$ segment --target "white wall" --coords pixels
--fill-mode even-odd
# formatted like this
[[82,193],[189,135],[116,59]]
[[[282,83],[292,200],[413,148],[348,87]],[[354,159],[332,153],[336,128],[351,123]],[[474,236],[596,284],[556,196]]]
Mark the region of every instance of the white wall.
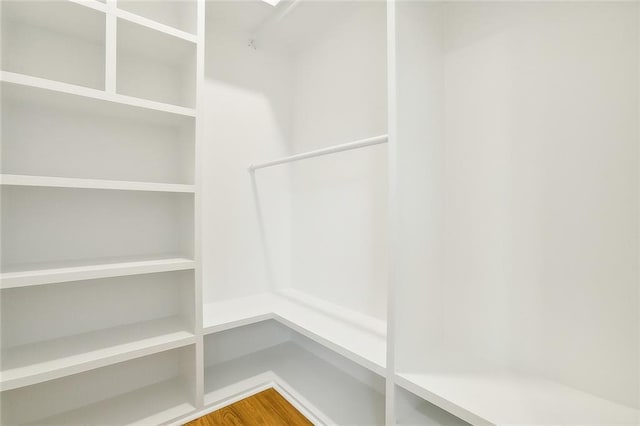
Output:
[[[441,205],[442,245],[436,237],[423,249],[439,251],[441,269],[420,276],[422,290],[441,285],[435,293],[406,292],[400,303],[408,303],[414,311],[442,311],[441,320],[431,323],[438,329],[423,331],[427,324],[417,324],[422,333],[441,334],[446,344],[506,366],[532,372],[626,404],[637,405],[639,368],[638,263],[638,5],[633,3],[453,3],[443,6],[442,30],[433,36],[438,48],[428,57],[442,68],[443,78],[432,86],[435,94],[443,89],[444,136],[438,138],[433,129],[417,129],[413,140],[437,146],[428,149],[416,148],[416,155],[437,154],[443,167],[441,187],[434,189],[425,181],[414,183],[414,193],[426,205]],[[415,350],[405,337],[404,354]],[[425,100],[420,106],[425,114],[431,108]],[[410,322],[407,314],[398,329]],[[431,69],[423,62],[423,73]],[[413,83],[405,81],[407,91]]]
[[[382,146],[256,171],[254,193],[247,167],[252,163],[386,133],[386,85],[385,4],[379,2],[349,5],[331,27],[308,36],[302,44],[257,42],[257,50],[247,47],[249,36],[244,25],[211,16],[208,20],[205,97],[206,132],[204,154],[204,251],[205,301],[239,297],[290,285],[303,292],[366,314],[383,318],[386,310],[386,230],[387,224],[386,147]],[[302,5],[287,21],[261,37],[274,36],[310,18]],[[228,11],[218,4],[216,13],[232,15],[238,6],[228,4]]]
[[[205,302],[243,296],[269,290],[273,281],[288,283],[289,237],[289,218],[288,177],[286,168],[256,174],[257,193],[253,190],[250,175],[247,169],[251,163],[282,156],[289,152],[290,102],[291,69],[288,58],[265,50],[253,50],[247,46],[248,35],[209,25],[213,21],[208,19],[206,50],[204,110],[205,126],[203,157],[203,267]],[[257,214],[255,194],[259,196],[261,215]],[[267,251],[263,246],[261,228],[265,232]],[[270,263],[265,259],[268,252]]]
[[[387,199],[386,146],[382,145],[301,162],[291,166],[292,194],[292,286],[306,293],[369,315],[384,318],[386,314],[386,255]],[[292,145],[294,152],[301,152],[386,133],[386,48],[385,3],[364,3],[347,19],[315,42],[305,45],[295,57]]]

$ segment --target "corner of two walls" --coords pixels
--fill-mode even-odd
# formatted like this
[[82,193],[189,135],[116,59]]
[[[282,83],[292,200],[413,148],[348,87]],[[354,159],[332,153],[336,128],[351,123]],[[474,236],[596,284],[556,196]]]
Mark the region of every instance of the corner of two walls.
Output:
[[291,286],[310,295],[375,317],[384,318],[386,309],[386,251],[387,205],[386,146],[381,146],[255,171],[255,193],[248,166],[252,163],[386,133],[386,40],[384,4],[372,4],[366,10],[346,19],[326,38],[315,39],[294,54],[259,47],[255,50],[247,47],[248,35],[217,29],[207,32],[205,71],[205,128],[203,180],[203,251],[204,293],[205,303]]
[[255,185],[248,167],[252,164],[290,154],[291,92],[292,67],[287,57],[270,51],[252,49],[248,45],[248,35],[223,29],[207,28],[205,63],[205,104],[204,108],[205,126],[203,148],[202,188],[203,196],[203,294],[205,303],[240,297],[268,291],[277,283],[288,283],[289,260],[290,206],[288,169],[284,167],[255,171]]

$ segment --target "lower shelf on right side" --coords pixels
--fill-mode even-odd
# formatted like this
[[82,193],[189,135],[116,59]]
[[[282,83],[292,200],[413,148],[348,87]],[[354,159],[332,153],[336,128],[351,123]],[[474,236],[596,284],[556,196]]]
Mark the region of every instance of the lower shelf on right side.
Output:
[[396,373],[395,383],[406,390],[472,424],[487,425],[509,424],[634,425],[640,424],[640,410],[611,401],[562,384],[539,377],[496,368],[486,363],[449,350],[433,350],[423,368]]

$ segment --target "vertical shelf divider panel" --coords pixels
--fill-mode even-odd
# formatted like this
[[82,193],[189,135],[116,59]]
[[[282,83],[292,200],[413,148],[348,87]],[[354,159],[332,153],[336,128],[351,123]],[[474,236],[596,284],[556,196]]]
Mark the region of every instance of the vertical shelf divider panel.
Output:
[[105,90],[107,93],[114,94],[116,93],[116,89],[117,51],[117,27],[116,4],[116,0],[107,0],[106,8],[108,12],[106,18],[105,52]]
[[202,208],[203,187],[202,182],[202,161],[204,145],[204,125],[205,61],[205,31],[206,25],[205,0],[197,0],[196,7],[196,35],[197,39],[196,54],[195,106],[196,112],[194,159],[194,182],[195,186],[194,201],[194,259],[196,264],[195,273],[194,311],[195,315],[196,349],[194,391],[194,397],[198,408],[204,407],[204,377],[205,371],[203,325],[203,312],[204,308],[203,295],[202,243],[203,228],[202,223],[203,219]]
[[394,379],[396,366],[396,286],[399,278],[398,269],[398,250],[400,242],[398,236],[399,220],[397,186],[397,151],[398,147],[397,128],[396,43],[396,1],[387,1],[386,6],[387,56],[387,123],[388,131],[387,154],[388,180],[388,243],[387,312],[386,352],[385,403],[385,421],[387,425],[395,425],[397,421],[396,412],[396,388]]

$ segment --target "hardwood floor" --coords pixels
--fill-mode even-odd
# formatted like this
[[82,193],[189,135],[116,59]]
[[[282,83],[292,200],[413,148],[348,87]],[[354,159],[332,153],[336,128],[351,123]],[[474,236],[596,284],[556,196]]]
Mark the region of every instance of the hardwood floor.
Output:
[[199,418],[188,423],[184,426],[278,426],[282,425],[295,426],[302,426],[313,425],[306,418],[274,389],[271,388],[244,399]]

